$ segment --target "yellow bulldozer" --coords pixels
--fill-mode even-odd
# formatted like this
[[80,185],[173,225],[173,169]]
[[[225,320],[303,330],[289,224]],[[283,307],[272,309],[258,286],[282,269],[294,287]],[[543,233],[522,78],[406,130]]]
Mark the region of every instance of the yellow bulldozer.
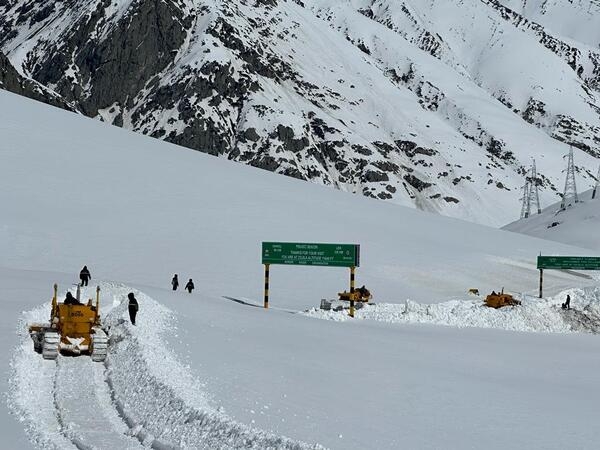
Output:
[[359,302],[365,302],[363,303],[369,302],[372,298],[371,292],[364,286],[356,289],[352,292],[348,292],[346,291],[338,293],[339,300]]
[[58,287],[55,283],[50,316],[50,322],[29,324],[29,332],[34,344],[34,350],[42,355],[44,359],[55,360],[60,352],[75,355],[86,354],[90,355],[93,361],[99,362],[104,361],[107,355],[108,339],[106,334],[101,327],[99,304],[100,287],[96,288],[96,301],[94,306],[90,298],[86,304],[79,303],[79,286],[76,300],[71,295],[67,296],[75,302],[71,303],[58,303],[57,298]]
[[497,293],[494,291],[486,297],[485,301],[485,305],[496,309],[501,308],[505,306],[510,306],[521,305],[521,301],[514,299],[512,295],[503,293],[503,287],[501,292]]

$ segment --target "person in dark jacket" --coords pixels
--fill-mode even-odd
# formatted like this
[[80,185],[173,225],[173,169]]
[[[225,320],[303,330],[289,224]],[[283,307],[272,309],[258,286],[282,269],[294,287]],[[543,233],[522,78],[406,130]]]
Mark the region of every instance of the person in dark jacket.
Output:
[[570,295],[567,295],[567,297],[565,303],[562,304],[562,309],[565,309],[570,310]]
[[129,293],[128,295],[129,303],[128,301],[128,306],[129,314],[132,325],[135,325],[136,316],[138,311],[139,307],[137,300],[135,298],[133,293]]
[[82,286],[86,286],[88,285],[88,281],[91,279],[91,275],[87,267],[88,266],[84,266],[80,273],[80,277],[81,283]]
[[194,289],[194,284],[191,278],[190,278],[188,282],[185,287],[186,291],[187,289],[190,294],[191,294],[193,289]]
[[67,305],[76,305],[81,303],[70,293],[72,292],[67,292],[66,295],[66,297],[63,303]]
[[179,285],[178,276],[176,273],[173,278],[171,284],[172,282],[173,291],[176,291]]

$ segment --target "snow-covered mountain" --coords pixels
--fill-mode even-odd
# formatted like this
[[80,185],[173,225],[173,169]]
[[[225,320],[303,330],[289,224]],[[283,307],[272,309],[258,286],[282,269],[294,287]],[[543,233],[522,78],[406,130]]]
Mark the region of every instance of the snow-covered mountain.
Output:
[[525,170],[535,156],[542,179],[542,203],[554,202],[562,182],[563,157],[572,143],[580,176],[590,180],[600,154],[600,6],[597,1],[440,0],[428,2],[413,0],[152,0],[75,0],[60,2],[20,0],[0,2],[0,47],[20,74],[41,83],[85,114],[148,135],[272,171],[417,208],[494,225],[501,225],[514,218]]

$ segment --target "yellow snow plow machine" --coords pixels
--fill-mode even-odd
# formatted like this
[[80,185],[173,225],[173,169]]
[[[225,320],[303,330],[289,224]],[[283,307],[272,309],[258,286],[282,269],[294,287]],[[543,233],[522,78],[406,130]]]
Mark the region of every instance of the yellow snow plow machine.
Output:
[[521,301],[514,299],[512,295],[503,293],[503,289],[499,294],[494,291],[486,297],[485,302],[486,306],[498,309],[507,306],[512,306],[521,305]]
[[29,325],[29,332],[34,344],[34,350],[42,355],[44,359],[55,360],[59,353],[76,355],[85,354],[90,355],[93,361],[101,362],[105,360],[107,354],[108,340],[106,333],[101,328],[99,304],[100,287],[96,288],[96,301],[94,306],[90,298],[86,304],[79,303],[79,287],[77,298],[71,296],[73,303],[58,303],[57,298],[58,287],[55,283],[49,323],[37,323]]
[[373,298],[370,291],[364,286],[356,289],[351,292],[343,291],[345,292],[339,292],[338,295],[340,300],[349,301],[362,302],[367,303]]

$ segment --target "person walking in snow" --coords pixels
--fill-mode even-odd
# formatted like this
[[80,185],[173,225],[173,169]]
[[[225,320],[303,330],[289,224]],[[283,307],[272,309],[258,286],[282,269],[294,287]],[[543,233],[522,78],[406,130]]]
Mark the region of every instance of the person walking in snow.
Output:
[[173,278],[171,283],[173,288],[173,291],[176,291],[178,287],[179,283],[178,279],[178,275],[176,273]]
[[133,293],[132,292],[128,294],[129,303],[128,301],[128,309],[130,318],[132,325],[136,325],[135,321],[136,317],[139,307],[137,300],[135,298]]
[[562,309],[565,309],[570,310],[570,295],[567,295],[567,297],[565,303],[562,304]]
[[185,287],[186,291],[187,289],[190,294],[191,294],[193,289],[194,289],[194,284],[191,278],[190,278]]
[[87,286],[88,284],[89,279],[91,279],[91,275],[87,267],[87,266],[84,265],[83,269],[80,272],[81,287],[82,286]]

